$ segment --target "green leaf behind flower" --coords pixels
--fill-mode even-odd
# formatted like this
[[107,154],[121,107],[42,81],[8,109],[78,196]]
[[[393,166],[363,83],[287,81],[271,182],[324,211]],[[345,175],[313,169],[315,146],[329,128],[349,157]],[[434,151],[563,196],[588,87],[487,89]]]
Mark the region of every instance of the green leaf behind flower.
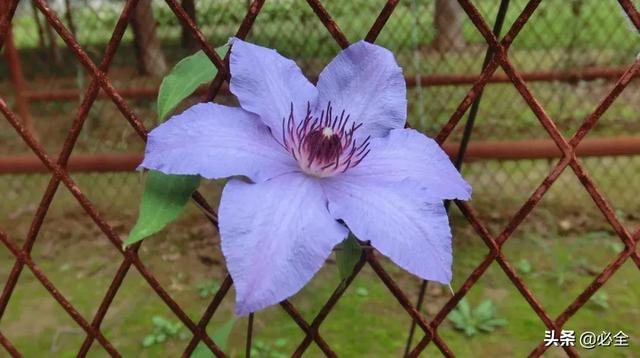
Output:
[[[212,339],[218,346],[222,351],[226,351],[227,349],[229,338],[233,327],[237,319],[233,318],[215,330],[212,335]],[[215,356],[208,347],[207,345],[202,342],[200,342],[196,347],[192,354],[191,354],[190,358],[211,358],[215,357]]]
[[193,192],[197,189],[200,181],[200,177],[191,175],[167,175],[157,171],[149,171],[146,179],[145,186],[140,205],[138,218],[136,223],[125,242],[125,245],[130,245],[158,232],[162,229],[169,223],[177,218]]
[[[216,75],[218,71],[215,66],[204,52],[201,50],[187,57],[177,63],[171,71],[163,80],[160,86],[157,101],[157,112],[160,120],[164,121],[169,113],[171,113],[180,102],[191,94],[201,85],[212,80]],[[226,50],[226,45],[216,49],[216,51],[222,58]]]
[[342,280],[344,280],[352,273],[362,254],[362,249],[360,245],[357,241],[355,237],[350,233],[348,237],[341,243],[339,248],[336,251],[336,260],[338,268],[339,273]]
[[[197,189],[200,180],[199,176],[183,175],[169,175],[156,171],[150,171],[146,179],[144,192],[141,200],[138,218],[124,245],[130,245],[143,239],[161,230],[169,223],[177,218],[193,192]],[[160,120],[164,121],[169,113],[173,111],[178,104],[196,90],[201,84],[211,81],[217,73],[217,69],[204,52],[201,50],[181,60],[163,80],[159,90],[157,101],[157,109]],[[226,45],[215,50],[220,56],[224,56]]]

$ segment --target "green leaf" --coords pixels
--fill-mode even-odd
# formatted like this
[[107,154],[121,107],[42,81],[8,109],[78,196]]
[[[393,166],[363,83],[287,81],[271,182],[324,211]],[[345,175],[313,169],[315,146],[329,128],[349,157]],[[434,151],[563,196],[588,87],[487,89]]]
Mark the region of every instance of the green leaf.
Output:
[[496,328],[492,325],[486,323],[478,325],[479,330],[489,333],[494,331],[495,329]]
[[219,289],[220,287],[219,283],[214,280],[212,280],[207,282],[203,282],[197,285],[198,295],[203,298],[205,298],[211,295],[215,295]]
[[275,340],[274,345],[276,347],[281,348],[285,346],[287,344],[288,340],[287,338],[279,338]]
[[[213,333],[211,338],[218,346],[222,351],[225,351],[227,347],[230,334],[233,327],[235,323],[236,319],[234,318],[224,324],[216,329]],[[190,358],[214,358],[215,356],[207,346],[201,341],[196,347]],[[252,348],[252,355],[255,355],[253,351]]]
[[359,296],[364,297],[368,296],[369,292],[367,288],[360,286],[362,287],[357,287],[355,293]]
[[522,274],[527,274],[531,272],[532,270],[532,266],[530,262],[526,259],[521,259],[516,263],[516,267],[518,271]]
[[212,335],[212,340],[219,346],[222,351],[225,351],[228,344],[228,341],[233,327],[237,319],[233,318],[215,330]]
[[162,333],[161,333],[159,334],[158,334],[156,338],[157,342],[161,343],[165,341],[167,337],[166,334]]
[[625,248],[624,244],[623,244],[620,242],[608,242],[608,246],[614,253],[618,253],[624,250]]
[[184,175],[168,175],[155,171],[149,171],[146,180],[145,186],[140,205],[138,219],[125,242],[125,245],[130,245],[158,232],[162,229],[169,223],[177,218],[193,192],[197,189],[200,180],[200,176]]
[[207,346],[202,342],[200,342],[196,347],[192,353],[190,357],[191,358],[215,358],[215,356]]
[[459,311],[455,309],[451,311],[447,317],[450,321],[454,323],[459,328],[463,326],[464,324],[465,319],[464,318]]
[[605,292],[601,291],[597,291],[590,299],[590,301],[596,306],[601,309],[607,309],[610,307],[608,303],[608,296]]
[[462,316],[466,319],[471,318],[471,311],[470,306],[466,298],[462,298],[458,304],[458,308]]
[[142,342],[142,346],[146,348],[150,347],[156,343],[156,336],[151,334],[146,336],[145,336]]
[[467,326],[465,326],[464,329],[465,334],[470,337],[475,335],[479,332],[478,331],[475,326],[469,325]]
[[482,321],[489,319],[495,315],[495,309],[491,300],[485,300],[478,306],[476,308],[473,315],[477,320]]
[[152,322],[154,325],[155,326],[163,328],[170,324],[170,321],[165,318],[162,316],[157,315],[152,317]]
[[174,324],[172,324],[166,327],[166,332],[172,336],[176,336],[182,327],[182,323],[181,322],[177,322]]
[[[176,64],[169,74],[164,78],[160,86],[157,101],[157,110],[160,121],[165,120],[167,115],[184,99],[192,93],[202,84],[213,80],[218,71],[215,66],[204,52],[201,50],[187,57],[186,57]],[[226,45],[216,49],[216,51],[222,58],[226,51]]]
[[451,311],[447,318],[452,322],[455,328],[462,331],[468,336],[473,336],[479,333],[484,332],[488,333],[492,332],[498,327],[506,325],[507,321],[501,318],[496,318],[496,306],[489,298],[473,309],[472,309],[466,298],[463,298],[455,309]]
[[352,273],[362,254],[362,249],[360,245],[352,234],[348,234],[350,235],[341,243],[339,248],[336,252],[336,260],[338,268],[339,273],[342,280],[344,280]]
[[500,318],[493,318],[485,322],[485,324],[488,324],[494,327],[496,327],[503,326],[507,324],[507,320]]

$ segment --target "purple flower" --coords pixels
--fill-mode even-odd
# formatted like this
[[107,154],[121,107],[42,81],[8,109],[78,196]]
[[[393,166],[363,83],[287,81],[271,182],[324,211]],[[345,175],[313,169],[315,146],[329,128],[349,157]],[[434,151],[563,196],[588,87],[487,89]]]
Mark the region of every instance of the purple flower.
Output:
[[451,280],[451,234],[443,199],[469,200],[471,189],[452,165],[448,157],[433,140],[412,129],[405,129],[407,103],[404,77],[391,52],[379,46],[361,41],[346,48],[322,71],[316,87],[308,81],[294,62],[281,56],[275,51],[232,38],[230,91],[238,98],[241,109],[210,103],[196,105],[173,117],[150,133],[142,167],[170,174],[195,174],[211,179],[239,176],[247,176],[253,183],[230,178],[223,191],[219,212],[222,251],[236,288],[236,313],[247,314],[284,300],[299,291],[320,268],[335,246],[347,237],[349,230],[361,240],[368,241],[402,268],[424,279],[447,283]]

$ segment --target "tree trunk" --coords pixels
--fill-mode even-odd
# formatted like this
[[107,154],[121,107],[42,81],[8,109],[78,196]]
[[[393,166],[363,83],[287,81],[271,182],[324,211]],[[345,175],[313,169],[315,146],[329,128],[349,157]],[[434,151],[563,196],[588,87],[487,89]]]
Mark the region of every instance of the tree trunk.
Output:
[[64,1],[65,7],[65,18],[67,22],[68,27],[70,31],[77,40],[77,36],[75,24],[73,20],[72,11],[70,0],[66,0]]
[[436,36],[433,42],[433,47],[440,50],[462,49],[465,45],[464,35],[462,30],[465,13],[456,0],[436,0],[435,7],[435,19]]
[[[49,51],[50,57],[57,66],[62,66],[62,54],[61,50],[58,45],[57,40],[57,34],[49,22],[45,20],[45,31],[49,46]],[[47,4],[50,1],[46,0]]]
[[46,46],[44,37],[42,24],[39,15],[39,13],[35,5],[35,2],[32,0],[31,2],[31,6],[35,24],[37,29],[39,49],[43,51],[46,51]]
[[[182,24],[181,44],[183,48],[191,50],[198,48],[197,41],[196,41],[188,27]],[[181,5],[185,11],[193,21],[195,23],[197,23],[195,1],[193,0],[181,0]]]
[[[36,140],[39,138],[34,128],[32,118],[29,109],[29,101],[25,94],[27,88],[23,73],[19,55],[13,41],[12,29],[10,26],[7,30],[4,46],[4,54],[6,62],[9,66],[9,70],[10,80],[13,86],[15,103],[19,114],[19,118],[28,132],[33,135]],[[0,22],[3,22],[2,14],[0,11]],[[3,4],[0,4],[0,10],[3,10]]]
[[134,35],[134,43],[136,51],[138,71],[142,74],[148,75],[159,78],[164,76],[168,68],[156,31],[156,22],[152,11],[151,0],[140,0],[135,9],[131,19],[131,23]]

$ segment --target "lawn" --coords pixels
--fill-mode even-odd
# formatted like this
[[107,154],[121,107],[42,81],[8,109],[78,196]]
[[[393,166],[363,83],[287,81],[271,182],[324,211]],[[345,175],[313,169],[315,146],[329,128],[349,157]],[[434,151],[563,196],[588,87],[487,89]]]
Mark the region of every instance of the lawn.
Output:
[[[555,317],[580,293],[623,247],[570,173],[565,173],[504,247],[505,254],[549,314]],[[84,214],[66,191],[61,191],[55,199],[32,256],[56,285],[87,318],[93,315],[121,259],[113,247]],[[215,230],[191,205],[184,216],[163,232],[148,239],[141,253],[143,261],[193,319],[197,319],[221,282],[225,271]],[[370,268],[365,268],[321,327],[322,335],[341,356],[384,356],[401,354],[410,319]],[[492,356],[523,356],[543,338],[544,326],[495,262],[470,291],[468,299],[473,308],[489,298],[495,305],[497,317],[507,320],[506,325],[489,334],[479,334],[470,339],[446,321],[439,331],[454,352],[461,356],[471,356],[480,349]],[[73,356],[83,339],[81,331],[28,271],[22,278],[0,327],[26,356],[38,356],[48,351],[62,357]],[[179,333],[147,348],[143,347],[143,339],[154,332],[154,317],[162,317],[172,322],[178,321],[137,272],[131,270],[108,313],[103,326],[105,334],[125,356],[176,356],[185,345]],[[635,341],[640,338],[638,300],[640,296],[637,267],[628,261],[609,281],[595,300],[588,303],[565,327],[578,331],[623,330]],[[135,220],[135,200],[142,186],[138,175],[120,174],[116,175],[74,175],[80,186],[120,234],[125,235]],[[506,179],[493,185],[482,185],[477,173],[491,170],[495,178],[506,178],[513,169],[508,163],[487,162],[468,165],[465,174],[477,189],[472,204],[493,233],[498,233],[514,210],[525,200],[526,192],[509,197],[499,196],[496,188],[509,186]],[[256,314],[254,343],[262,348],[264,358],[290,354],[302,338],[302,332],[281,308],[275,307]],[[454,232],[455,255],[453,289],[457,289],[489,251],[454,206],[451,215]],[[340,283],[337,269],[331,259],[309,285],[292,300],[307,320],[312,320],[330,293]],[[450,296],[448,287],[431,284],[427,295],[425,313],[431,318]],[[414,300],[420,281],[385,261],[385,267]],[[228,347],[233,356],[243,356],[246,318],[239,318],[234,325]],[[25,236],[33,210],[28,207],[21,213],[15,209],[9,233],[18,240]],[[233,294],[227,297],[209,327],[210,332],[233,318]],[[639,227],[636,201],[618,207],[617,214],[628,227]],[[618,349],[584,351],[586,355],[632,357],[640,352],[635,344],[630,350]],[[4,281],[12,262],[7,250],[1,249],[0,281]],[[203,189],[207,198],[216,201],[221,183],[207,183]],[[19,181],[24,185],[43,188],[46,176],[32,176]],[[538,162],[522,163],[529,173],[543,175],[542,164]],[[13,203],[16,208],[28,206],[18,197]],[[96,345],[91,356],[106,355]],[[309,356],[320,356],[319,351],[313,345]],[[35,193],[29,202],[35,203],[40,194]],[[119,193],[112,196],[105,188]]]

